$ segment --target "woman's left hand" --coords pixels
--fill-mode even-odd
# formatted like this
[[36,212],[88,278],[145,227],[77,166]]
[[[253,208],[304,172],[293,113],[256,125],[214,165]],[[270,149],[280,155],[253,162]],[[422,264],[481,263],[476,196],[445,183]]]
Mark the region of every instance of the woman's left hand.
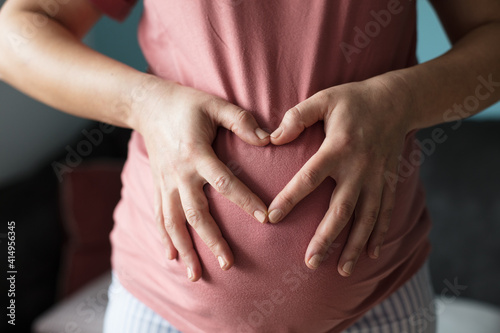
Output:
[[385,176],[388,172],[397,174],[399,159],[407,133],[411,130],[411,121],[413,106],[411,94],[402,80],[392,72],[360,82],[350,83],[323,90],[319,92],[287,111],[280,125],[271,135],[271,144],[280,145],[293,141],[306,128],[321,120],[324,120],[325,139],[318,150],[276,197],[269,207],[269,218],[272,223],[278,222],[292,210],[295,205],[321,184],[326,177],[331,177],[337,182],[330,201],[329,208],[319,225],[307,249],[305,256],[306,265],[310,268],[317,268],[324,258],[330,246],[347,224],[353,217],[353,225],[338,264],[338,270],[341,275],[346,277],[350,275],[362,251],[367,250],[370,257],[376,259],[379,255],[381,246],[389,227],[395,198],[394,188],[387,183]]

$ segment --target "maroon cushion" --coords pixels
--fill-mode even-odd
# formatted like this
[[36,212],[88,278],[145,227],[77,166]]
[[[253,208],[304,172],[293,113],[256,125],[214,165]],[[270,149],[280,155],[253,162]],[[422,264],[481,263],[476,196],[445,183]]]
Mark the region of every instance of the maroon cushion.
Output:
[[123,161],[107,160],[84,163],[64,175],[60,187],[62,215],[62,221],[66,236],[61,267],[60,296],[65,297],[75,291],[89,281],[98,276],[110,268],[110,258],[111,250],[109,235],[113,225],[113,211],[120,197],[121,183],[120,177]]

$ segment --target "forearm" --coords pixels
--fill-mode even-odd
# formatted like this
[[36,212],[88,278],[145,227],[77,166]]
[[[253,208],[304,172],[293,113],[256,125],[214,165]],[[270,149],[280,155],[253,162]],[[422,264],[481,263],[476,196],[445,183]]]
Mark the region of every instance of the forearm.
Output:
[[[155,79],[150,76],[135,70],[119,62],[109,58],[85,46],[78,37],[58,22],[39,13],[18,11],[7,15],[0,15],[0,77],[8,83],[27,94],[53,107],[74,115],[124,127],[134,127],[137,120],[135,112],[139,109],[137,104],[144,102],[136,96],[144,96],[139,90],[144,88],[144,83]],[[27,34],[27,26],[30,22],[43,22],[45,16],[46,24],[37,27],[32,23],[32,32]]]
[[411,119],[410,129],[423,128],[445,122],[452,121],[472,116],[500,99],[500,22],[484,24],[471,31],[457,41],[451,50],[445,54],[428,62],[412,67],[388,73],[394,79],[404,86],[411,94],[413,107],[409,115]]

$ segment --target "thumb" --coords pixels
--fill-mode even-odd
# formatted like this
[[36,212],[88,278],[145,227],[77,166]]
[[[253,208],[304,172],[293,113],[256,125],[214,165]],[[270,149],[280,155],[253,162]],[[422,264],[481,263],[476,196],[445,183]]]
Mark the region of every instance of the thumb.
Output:
[[275,145],[280,145],[288,143],[297,138],[306,128],[323,119],[325,111],[328,105],[327,101],[321,98],[316,94],[303,101],[290,109],[286,112],[278,128],[270,135],[271,143]]
[[245,142],[257,146],[266,146],[270,141],[269,133],[260,128],[257,122],[251,113],[235,105],[220,99],[214,106],[212,114],[214,117],[217,124],[229,130],[234,133]]

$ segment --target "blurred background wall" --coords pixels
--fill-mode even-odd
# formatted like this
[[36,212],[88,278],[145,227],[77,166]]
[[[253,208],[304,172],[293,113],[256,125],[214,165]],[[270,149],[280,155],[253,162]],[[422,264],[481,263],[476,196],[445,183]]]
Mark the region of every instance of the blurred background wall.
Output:
[[[62,113],[33,100],[0,81],[0,186],[4,186],[32,172],[50,160],[54,155],[64,151],[65,145],[85,128],[90,126],[91,122],[86,120]],[[122,25],[104,16],[84,40],[88,45],[111,57],[115,58],[141,71],[146,70],[146,64],[138,45],[136,35],[137,24],[142,11],[140,4]],[[0,0],[0,6],[6,1]],[[128,36],[121,39],[120,36]]]
[[[8,299],[4,293],[8,290],[6,281],[7,221],[16,221],[16,266],[18,273],[16,279],[16,326],[14,331],[3,318],[0,322],[0,332],[30,332],[32,321],[64,295],[65,284],[63,280],[67,275],[68,247],[81,245],[82,239],[71,233],[72,226],[63,218],[64,206],[61,201],[66,199],[67,187],[73,186],[67,181],[59,182],[51,165],[55,161],[64,161],[67,146],[74,148],[84,138],[82,131],[98,128],[98,123],[62,113],[33,100],[0,81],[0,237],[2,290],[1,305],[5,310]],[[104,16],[84,40],[86,44],[141,71],[147,68],[136,39],[136,29],[142,10],[139,4],[126,21],[120,24]],[[104,135],[102,143],[93,147],[92,153],[83,160],[81,167],[92,160],[107,159],[117,159],[122,161],[126,155],[127,130],[115,129],[112,133]],[[95,239],[90,239],[91,252],[107,251],[95,245]],[[81,255],[85,261],[92,259]],[[0,0],[1,7],[6,0]]]

